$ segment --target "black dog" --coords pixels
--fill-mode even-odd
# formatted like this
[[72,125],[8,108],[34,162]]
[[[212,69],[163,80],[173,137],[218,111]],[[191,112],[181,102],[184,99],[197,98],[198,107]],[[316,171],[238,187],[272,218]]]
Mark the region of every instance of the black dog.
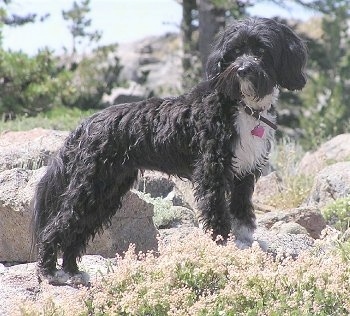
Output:
[[[48,167],[46,173],[38,184],[35,199],[35,233],[38,249],[38,262],[40,273],[49,278],[50,282],[64,282],[70,276],[79,275],[76,259],[82,255],[89,241],[107,225],[122,203],[122,198],[136,181],[139,170],[152,169],[189,179],[194,183],[195,195],[205,230],[211,230],[214,238],[218,235],[227,238],[232,229],[237,241],[243,246],[252,244],[252,235],[256,225],[251,199],[255,182],[266,160],[274,137],[275,121],[274,105],[277,99],[279,86],[292,90],[304,88],[306,80],[303,72],[307,56],[304,42],[289,28],[273,20],[260,18],[237,21],[220,34],[207,63],[207,80],[182,96],[169,98],[154,98],[140,102],[109,107],[85,120],[67,139],[65,143]],[[56,263],[59,249],[63,252],[62,270],[57,270]]]

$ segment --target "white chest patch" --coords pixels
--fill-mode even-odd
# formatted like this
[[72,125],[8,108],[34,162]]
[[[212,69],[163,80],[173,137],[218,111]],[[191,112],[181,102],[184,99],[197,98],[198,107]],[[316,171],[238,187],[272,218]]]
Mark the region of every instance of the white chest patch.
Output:
[[[240,108],[236,117],[235,124],[235,128],[239,137],[234,149],[235,158],[233,160],[233,167],[237,175],[242,175],[250,172],[258,166],[263,164],[271,148],[271,145],[274,139],[275,132],[271,127],[247,114],[242,107]],[[262,137],[252,135],[252,130],[259,125],[264,129]],[[260,114],[272,122],[275,122],[276,117],[265,110]]]

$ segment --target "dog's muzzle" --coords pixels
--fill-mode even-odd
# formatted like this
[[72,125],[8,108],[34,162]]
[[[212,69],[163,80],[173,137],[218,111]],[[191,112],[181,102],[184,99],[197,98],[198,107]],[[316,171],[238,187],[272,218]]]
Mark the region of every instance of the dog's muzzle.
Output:
[[254,71],[254,67],[257,67],[252,62],[248,61],[244,61],[237,69],[237,75],[241,78],[246,78],[248,75],[253,73]]

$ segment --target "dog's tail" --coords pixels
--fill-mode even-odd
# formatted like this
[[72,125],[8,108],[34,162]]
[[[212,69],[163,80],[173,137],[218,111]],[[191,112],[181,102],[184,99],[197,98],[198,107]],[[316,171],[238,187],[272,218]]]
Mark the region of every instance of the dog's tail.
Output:
[[60,199],[56,198],[63,193],[66,185],[65,174],[65,170],[62,158],[61,157],[59,152],[57,156],[52,158],[44,175],[38,183],[36,189],[34,197],[33,210],[32,230],[33,234],[33,247],[41,240],[45,239],[45,234],[51,230],[51,225],[54,225],[55,219],[59,216],[60,206],[57,201]]

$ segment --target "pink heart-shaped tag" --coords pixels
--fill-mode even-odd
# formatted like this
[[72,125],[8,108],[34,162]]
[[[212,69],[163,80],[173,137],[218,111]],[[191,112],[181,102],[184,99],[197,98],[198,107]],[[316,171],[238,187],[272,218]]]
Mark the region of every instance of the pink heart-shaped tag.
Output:
[[259,126],[255,126],[253,130],[252,129],[251,134],[254,136],[258,136],[256,137],[262,138],[264,134],[264,130],[265,131],[263,126],[257,125]]

